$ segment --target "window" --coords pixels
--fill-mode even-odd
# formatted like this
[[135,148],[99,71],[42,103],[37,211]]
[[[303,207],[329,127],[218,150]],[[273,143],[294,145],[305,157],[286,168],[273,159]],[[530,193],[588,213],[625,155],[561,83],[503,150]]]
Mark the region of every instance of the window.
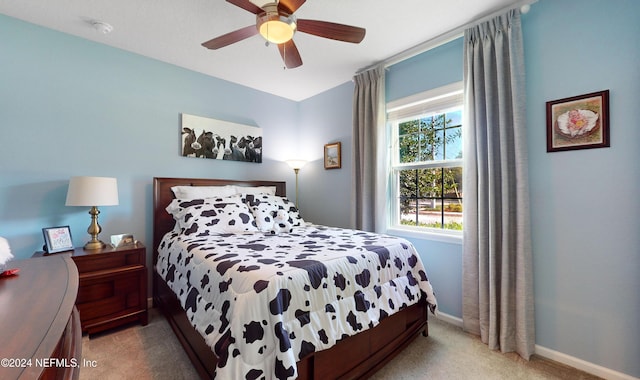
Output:
[[463,195],[462,190],[462,113],[462,89],[461,82],[387,104],[387,118],[391,141],[390,147],[391,213],[391,225],[395,228],[417,229],[423,231],[436,230],[462,230]]

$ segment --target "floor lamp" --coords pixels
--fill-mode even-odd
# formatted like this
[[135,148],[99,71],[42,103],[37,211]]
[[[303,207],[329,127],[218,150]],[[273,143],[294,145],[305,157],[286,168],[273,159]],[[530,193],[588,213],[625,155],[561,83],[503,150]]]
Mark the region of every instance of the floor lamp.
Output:
[[298,175],[300,168],[302,168],[306,163],[306,161],[302,160],[286,160],[287,164],[294,170],[296,178],[295,189],[295,194],[296,198],[295,203],[296,208],[300,208],[298,206]]

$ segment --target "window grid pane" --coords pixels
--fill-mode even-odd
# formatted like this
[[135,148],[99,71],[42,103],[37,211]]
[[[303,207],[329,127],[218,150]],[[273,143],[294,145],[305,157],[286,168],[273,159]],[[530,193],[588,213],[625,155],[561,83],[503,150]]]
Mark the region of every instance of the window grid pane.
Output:
[[412,226],[456,230],[462,230],[462,209],[463,199],[462,176],[462,104],[457,108],[451,108],[447,111],[426,115],[418,115],[413,119],[393,123],[395,140],[391,150],[394,156],[392,169],[397,186],[395,197],[396,223]]
[[399,203],[400,224],[414,226],[462,230],[462,188],[461,184],[462,172],[462,167],[448,168],[411,169],[398,171],[399,194],[398,205]]

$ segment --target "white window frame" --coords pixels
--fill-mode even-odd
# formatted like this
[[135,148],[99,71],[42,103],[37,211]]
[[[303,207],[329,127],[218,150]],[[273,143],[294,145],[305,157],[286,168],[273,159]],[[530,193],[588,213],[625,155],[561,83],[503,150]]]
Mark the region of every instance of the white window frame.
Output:
[[440,241],[456,243],[461,243],[463,231],[403,225],[399,223],[400,210],[398,202],[399,188],[397,171],[406,169],[453,167],[463,167],[462,159],[456,160],[447,160],[431,161],[427,163],[411,163],[403,164],[399,163],[398,150],[398,124],[408,120],[414,120],[429,115],[445,113],[452,110],[461,108],[463,103],[463,82],[458,82],[386,103],[387,127],[389,142],[387,151],[388,155],[389,171],[388,169],[389,192],[387,200],[389,213],[387,220],[387,231],[394,234]]

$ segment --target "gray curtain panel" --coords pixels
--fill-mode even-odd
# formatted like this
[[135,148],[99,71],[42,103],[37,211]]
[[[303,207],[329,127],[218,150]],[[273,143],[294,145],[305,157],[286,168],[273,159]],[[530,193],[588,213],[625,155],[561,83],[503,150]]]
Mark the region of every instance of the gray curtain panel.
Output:
[[383,98],[384,82],[384,68],[378,67],[358,74],[354,78],[355,84],[353,102],[353,111],[352,188],[352,223],[354,228],[369,231],[376,231],[376,218],[380,217],[376,212],[376,188],[379,157],[378,149],[380,132],[378,127],[381,120],[381,115],[382,110],[380,104]]
[[492,349],[517,353],[527,360],[533,354],[535,345],[528,175],[527,168],[524,61],[523,45],[519,10],[511,10],[505,14],[466,30],[464,34],[464,94],[465,98],[464,149],[464,189],[463,290],[463,326],[465,330],[478,335]]

